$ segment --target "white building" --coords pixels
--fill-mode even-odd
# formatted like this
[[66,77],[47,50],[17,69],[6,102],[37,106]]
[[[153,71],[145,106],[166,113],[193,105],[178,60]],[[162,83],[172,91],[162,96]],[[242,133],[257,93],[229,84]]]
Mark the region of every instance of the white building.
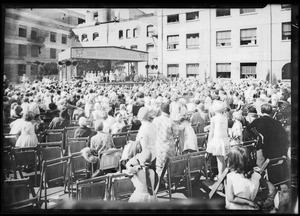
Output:
[[290,80],[291,63],[291,5],[268,5],[264,8],[242,9],[235,8],[231,9],[158,9],[158,64],[161,71],[165,76],[176,76],[183,77],[199,75],[199,79],[203,80],[206,78],[216,79],[218,77],[235,79],[246,79],[252,77],[265,80],[268,74],[281,80]]

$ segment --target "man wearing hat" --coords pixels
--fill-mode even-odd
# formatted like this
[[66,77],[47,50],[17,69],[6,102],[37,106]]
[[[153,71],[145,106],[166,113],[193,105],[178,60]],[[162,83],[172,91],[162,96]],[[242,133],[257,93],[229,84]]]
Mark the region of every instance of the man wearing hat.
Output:
[[161,115],[155,118],[154,117],[153,123],[155,126],[157,132],[156,143],[156,171],[159,177],[161,174],[162,170],[165,163],[166,157],[173,157],[176,155],[175,144],[175,136],[178,136],[178,129],[175,124],[173,120],[170,119],[169,104],[165,103],[164,102],[161,106]]
[[157,134],[156,133],[156,129],[154,125],[149,120],[149,109],[145,107],[141,107],[139,110],[137,117],[141,122],[141,125],[138,132],[136,139],[137,142],[140,142],[142,149],[147,149],[151,152],[152,156],[152,158],[151,162],[153,165],[154,171],[155,169],[156,150],[155,146]]

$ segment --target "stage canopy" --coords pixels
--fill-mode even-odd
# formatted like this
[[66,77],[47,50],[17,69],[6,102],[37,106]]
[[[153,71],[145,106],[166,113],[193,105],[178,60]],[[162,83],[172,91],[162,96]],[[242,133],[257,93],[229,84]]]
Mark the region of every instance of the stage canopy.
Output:
[[104,47],[72,47],[60,53],[59,52],[58,59],[60,62],[72,59],[74,60],[85,59],[111,60],[114,60],[126,62],[147,62],[148,58],[148,52],[141,51],[137,50],[133,50],[119,47],[111,46],[108,46]]

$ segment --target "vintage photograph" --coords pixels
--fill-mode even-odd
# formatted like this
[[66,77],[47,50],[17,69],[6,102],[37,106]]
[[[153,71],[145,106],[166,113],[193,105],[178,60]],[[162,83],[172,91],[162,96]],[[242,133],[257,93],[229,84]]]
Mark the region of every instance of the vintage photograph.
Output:
[[2,170],[1,213],[29,212],[33,213],[98,211],[145,212],[213,212],[228,213],[243,210],[248,213],[298,214],[298,116],[298,93],[298,4],[259,4],[181,7],[173,8],[97,7],[34,7],[2,5],[3,52],[3,88],[1,164]]

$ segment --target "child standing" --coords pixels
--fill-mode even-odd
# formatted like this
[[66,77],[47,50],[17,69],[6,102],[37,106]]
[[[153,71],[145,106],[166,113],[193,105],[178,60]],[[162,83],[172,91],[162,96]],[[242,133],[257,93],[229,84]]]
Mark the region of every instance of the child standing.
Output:
[[255,199],[259,189],[261,176],[258,172],[254,172],[254,167],[252,162],[251,164],[250,155],[248,149],[244,147],[235,146],[231,148],[230,152],[228,155],[228,166],[230,171],[227,175],[227,184],[225,188],[226,202],[226,209],[234,210],[238,210],[242,209],[247,210],[258,210],[258,206],[255,204],[254,199]]
[[225,163],[225,156],[228,154],[229,150],[229,146],[230,142],[228,134],[228,120],[225,114],[224,115],[225,111],[226,108],[224,102],[217,100],[215,100],[212,105],[212,110],[214,114],[214,115],[211,119],[207,147],[206,151],[211,154],[215,156],[216,156],[217,160],[218,168],[218,176],[220,177],[225,168],[226,164]]
[[152,156],[150,151],[146,149],[142,150],[142,152],[137,154],[129,160],[126,164],[126,168],[129,174],[134,174],[131,180],[135,188],[135,190],[131,196],[128,202],[153,202],[157,201],[156,194],[155,196],[154,190],[155,180],[156,176],[154,171],[148,167],[151,161]]

